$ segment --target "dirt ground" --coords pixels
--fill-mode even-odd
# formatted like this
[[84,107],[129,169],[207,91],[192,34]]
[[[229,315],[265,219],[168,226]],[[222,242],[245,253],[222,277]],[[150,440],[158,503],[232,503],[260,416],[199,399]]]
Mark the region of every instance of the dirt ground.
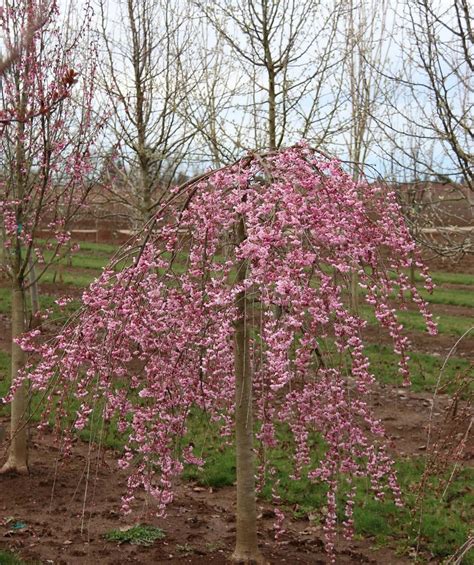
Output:
[[[232,551],[235,533],[235,522],[233,513],[234,489],[228,488],[213,490],[203,489],[190,483],[178,484],[176,498],[169,510],[166,518],[158,519],[153,516],[153,506],[142,499],[133,515],[124,518],[119,511],[120,496],[124,492],[126,476],[116,468],[113,453],[106,453],[103,465],[97,468],[96,461],[88,458],[88,445],[84,443],[77,445],[72,458],[58,465],[58,448],[51,435],[40,435],[33,431],[31,457],[31,474],[27,477],[0,477],[0,548],[9,548],[28,560],[39,560],[43,563],[66,564],[100,564],[117,565],[124,563],[148,564],[165,563],[226,563],[226,558]],[[305,520],[288,522],[287,532],[278,543],[274,541],[272,509],[268,504],[260,504],[259,532],[261,548],[269,563],[307,564],[328,562],[323,550],[321,531]],[[374,550],[369,540],[340,544],[336,563],[409,563],[408,559],[398,557],[391,549]],[[166,531],[166,537],[149,547],[135,546],[127,544],[118,545],[102,538],[105,532],[139,522],[155,525]],[[24,523],[26,527],[20,530],[12,530],[8,517],[13,514],[15,519]]]
[[[72,457],[59,462],[59,446],[52,434],[31,430],[31,444],[30,475],[26,477],[14,476],[0,476],[0,548],[12,550],[26,560],[61,565],[87,565],[97,563],[110,565],[176,563],[226,563],[235,541],[234,488],[207,489],[185,482],[177,484],[176,497],[165,518],[158,519],[153,514],[153,503],[143,497],[138,500],[133,514],[125,517],[119,512],[120,498],[125,491],[126,475],[116,467],[116,453],[106,450],[99,466],[96,452],[90,452],[88,443],[77,442]],[[431,395],[410,393],[406,389],[378,386],[371,399],[377,414],[384,422],[392,453],[400,457],[421,454],[426,448],[427,424],[431,410]],[[323,548],[321,528],[313,526],[309,521],[288,519],[285,533],[279,542],[274,539],[272,506],[259,501],[259,541],[268,563],[310,564],[329,563]],[[409,558],[397,555],[393,547],[375,548],[371,539],[348,541],[338,540],[336,563],[384,563],[396,565],[411,562]],[[138,523],[146,523],[162,528],[167,536],[150,547],[111,543],[102,536],[111,530],[130,526]],[[440,397],[433,410],[435,427],[440,421],[447,402],[447,397]],[[463,455],[466,464],[474,463],[474,446],[471,442]],[[23,529],[12,529],[12,518],[25,524]]]
[[[100,466],[89,452],[89,445],[78,441],[71,459],[58,461],[59,447],[51,433],[31,430],[32,445],[29,476],[0,476],[0,549],[9,549],[25,559],[44,564],[84,565],[97,564],[105,565],[175,563],[226,563],[233,547],[235,532],[234,505],[234,488],[204,489],[190,483],[178,483],[175,500],[170,507],[166,518],[158,519],[153,515],[153,504],[143,498],[132,515],[125,517],[119,513],[120,498],[125,490],[126,475],[116,467],[116,453],[107,450]],[[384,422],[392,453],[398,457],[421,454],[426,449],[427,425],[431,413],[435,427],[440,422],[448,402],[447,397],[440,396],[433,407],[430,395],[379,385],[375,390],[371,401],[377,414]],[[306,520],[287,520],[286,532],[277,543],[274,537],[271,505],[259,502],[259,539],[263,554],[270,564],[316,564],[329,562],[323,550],[322,531]],[[393,547],[375,548],[372,540],[338,541],[336,563],[378,563],[394,565],[412,562],[409,558],[397,555]],[[145,523],[161,527],[167,536],[148,547],[112,543],[102,537],[108,531],[136,524]],[[452,337],[413,333],[411,337],[415,350],[446,355],[455,341]],[[0,349],[9,350],[9,318],[0,314]],[[461,343],[455,355],[473,359],[473,339]],[[471,313],[454,306],[440,306],[444,313],[463,316]],[[474,446],[471,442],[464,452],[464,463],[474,464]],[[369,341],[384,340],[379,331],[367,335]],[[25,525],[21,529],[12,529],[12,519]],[[48,286],[41,290],[48,292],[58,291]],[[8,427],[4,418],[0,426]],[[432,306],[436,316],[437,305]],[[3,451],[0,443],[0,458]]]

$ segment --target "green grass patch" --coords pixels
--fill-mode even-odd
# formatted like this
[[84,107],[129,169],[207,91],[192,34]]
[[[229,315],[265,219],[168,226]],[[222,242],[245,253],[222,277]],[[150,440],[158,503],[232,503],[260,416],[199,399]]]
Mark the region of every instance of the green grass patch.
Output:
[[10,355],[6,352],[0,349],[0,388],[4,380],[8,380],[11,370],[11,360]]
[[428,302],[434,304],[440,304],[474,308],[474,290],[460,290],[450,289],[436,288],[432,294],[429,294],[426,290],[420,289],[421,296]]
[[[444,358],[423,353],[411,352],[409,364],[411,379],[411,390],[415,392],[433,392],[442,366],[444,362]],[[370,344],[364,349],[371,363],[371,369],[378,381],[382,383],[400,386],[403,380],[398,373],[398,365],[399,357],[386,345]],[[447,392],[450,392],[449,383],[453,382],[458,375],[468,373],[470,366],[469,361],[461,358],[451,357],[445,365],[440,382],[442,386],[447,385]]]
[[216,488],[233,485],[236,480],[235,451],[233,444],[224,445],[223,439],[220,435],[218,426],[210,422],[208,416],[199,410],[195,410],[191,414],[188,420],[188,433],[184,440],[184,444],[191,442],[194,446],[194,453],[200,457],[204,458],[206,462],[202,468],[192,465],[185,465],[184,478],[187,480],[194,480],[203,486]]
[[[101,271],[91,271],[89,275],[81,271],[82,272],[74,272],[68,269],[69,270],[64,271],[61,278],[61,283],[82,288],[88,287],[100,275]],[[60,278],[58,274],[54,272],[54,268],[45,273],[41,279],[41,283],[60,283]]]
[[165,533],[162,529],[147,525],[138,524],[138,525],[130,527],[126,527],[108,532],[103,536],[106,540],[120,544],[125,543],[129,543],[134,545],[147,546],[153,545],[155,541],[165,538]]
[[[0,351],[0,398],[3,398],[8,392],[10,384],[11,366],[11,359],[9,354],[1,350]],[[10,412],[10,405],[1,403],[0,406],[0,415],[8,415]]]
[[[429,274],[436,285],[449,284],[470,285],[474,285],[474,275],[467,273],[458,272],[436,271],[431,271],[430,269]],[[424,283],[424,279],[417,270],[415,274],[415,283]],[[396,274],[390,274],[390,278],[395,278]],[[404,270],[405,274],[409,275],[409,270]]]
[[[448,315],[440,315],[436,316],[433,316],[438,325],[438,330],[440,334],[446,334],[454,336],[461,336],[470,328],[474,326],[474,317],[468,317]],[[421,332],[426,332],[424,321],[421,315],[416,312],[402,311],[398,313],[398,317],[401,323],[408,329]]]
[[[80,431],[79,436],[82,441],[104,445],[106,448],[115,450],[119,452],[123,451],[124,446],[126,442],[126,434],[120,433],[117,428],[115,420],[104,425],[102,418],[102,406],[97,406],[90,418],[86,427]],[[79,408],[80,403],[75,400],[73,402]]]
[[12,553],[8,551],[0,550],[0,565],[28,565],[26,564],[28,563],[21,559],[13,553]]
[[[120,247],[119,245],[85,242],[79,242],[79,249],[72,254],[69,246],[65,246],[60,249],[59,253],[55,254],[53,260],[53,251],[46,249],[42,252],[46,263],[51,262],[55,265],[59,263],[64,265],[88,267],[81,264],[82,261],[91,268],[102,268]],[[38,240],[38,245],[45,244],[44,240]],[[78,259],[78,266],[70,262]]]
[[[445,334],[455,336],[461,336],[470,328],[474,326],[474,317],[443,315],[439,315],[434,318],[438,325],[438,330],[440,334]],[[426,331],[425,321],[420,313],[412,311],[398,311],[397,314],[399,320],[403,325],[405,329],[425,333]],[[360,309],[362,317],[372,325],[378,325],[374,312],[371,308],[364,306]]]
[[80,251],[78,252],[83,252],[87,251],[92,252],[96,254],[102,254],[110,257],[122,246],[120,245],[102,243],[88,242],[83,241],[79,243],[80,247]]
[[[71,268],[75,268],[97,270],[99,271],[106,266],[110,259],[110,256],[106,255],[100,255],[85,253],[79,251],[74,253],[68,253],[66,256],[56,257],[49,267],[47,271],[56,271],[61,267],[65,270]],[[45,253],[45,262],[51,261],[52,255],[51,253]]]
[[[437,285],[448,284],[474,285],[474,275],[467,273],[461,273],[441,272],[438,271],[430,273],[433,280]],[[424,280],[418,274],[415,278],[415,282],[421,282]]]
[[[117,244],[99,243],[87,241],[74,241],[71,243],[75,244],[78,243],[80,248],[80,252],[93,252],[97,254],[111,255],[122,246]],[[51,240],[47,240],[43,238],[36,238],[35,241],[37,245],[44,247],[47,243],[51,243]],[[61,247],[61,252],[67,251],[67,246]],[[51,255],[51,251],[45,251],[48,253]]]
[[[406,544],[411,547],[415,547],[419,536],[420,549],[435,556],[439,560],[444,559],[452,554],[463,545],[468,538],[474,522],[474,492],[471,487],[474,482],[474,469],[466,468],[459,470],[444,493],[445,486],[450,474],[450,470],[440,476],[436,475],[428,479],[422,503],[418,497],[417,486],[421,479],[424,468],[424,460],[420,458],[414,458],[401,461],[396,464],[399,481],[402,489],[405,506],[400,513],[401,520],[394,523],[395,531],[390,535],[398,534],[402,546]],[[472,551],[461,561],[465,565],[474,565],[474,552]]]

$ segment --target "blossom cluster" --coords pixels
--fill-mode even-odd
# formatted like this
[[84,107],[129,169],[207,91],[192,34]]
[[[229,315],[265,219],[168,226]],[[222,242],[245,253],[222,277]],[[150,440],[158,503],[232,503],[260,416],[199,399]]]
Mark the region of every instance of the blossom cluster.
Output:
[[[303,145],[266,155],[249,155],[234,165],[205,176],[176,190],[148,227],[84,293],[82,309],[53,342],[41,343],[37,337],[22,339],[22,345],[39,353],[28,373],[33,389],[42,390],[61,416],[74,406],[74,429],[83,429],[95,418],[114,422],[127,439],[120,466],[129,470],[128,490],[122,502],[128,512],[138,487],[155,497],[162,513],[173,498],[173,480],[183,469],[184,463],[204,464],[183,440],[192,408],[204,410],[227,436],[231,433],[234,409],[234,327],[238,314],[235,299],[245,293],[246,333],[253,379],[255,414],[258,421],[259,484],[276,473],[264,456],[278,445],[277,429],[285,424],[294,438],[294,478],[304,477],[327,484],[326,542],[332,552],[336,527],[336,493],[346,491],[344,531],[352,533],[355,485],[359,477],[367,476],[377,499],[389,492],[401,503],[393,466],[384,446],[384,428],[373,414],[367,399],[374,380],[363,345],[364,319],[350,310],[348,296],[352,275],[356,272],[361,295],[381,326],[386,328],[400,357],[400,372],[406,380],[409,344],[396,314],[395,303],[403,304],[409,290],[432,332],[436,331],[425,303],[404,273],[414,261],[423,268],[393,193],[386,188],[352,180],[337,161],[321,156]],[[317,462],[311,450],[316,433],[325,456]],[[236,225],[245,224],[245,240],[236,244]],[[128,267],[117,268],[132,253]],[[246,276],[237,276],[243,267]],[[431,282],[425,271],[428,289]]]
[[[61,250],[70,240],[68,225],[73,217],[82,207],[90,189],[91,153],[99,124],[93,123],[92,99],[94,92],[93,79],[96,69],[96,60],[91,43],[91,56],[76,65],[75,42],[86,39],[91,12],[87,1],[84,7],[84,18],[76,33],[65,33],[59,15],[59,3],[55,0],[48,2],[46,13],[44,1],[36,0],[25,2],[10,2],[0,12],[0,32],[7,51],[14,52],[20,37],[27,37],[33,21],[42,21],[30,39],[16,55],[11,65],[2,75],[0,123],[0,150],[4,174],[0,183],[0,228],[6,253],[3,267],[25,287],[29,271],[36,265],[42,264],[35,275],[38,279],[49,264],[57,258]],[[80,82],[81,101],[72,98],[72,90],[75,82]],[[42,238],[37,237],[42,229]]]

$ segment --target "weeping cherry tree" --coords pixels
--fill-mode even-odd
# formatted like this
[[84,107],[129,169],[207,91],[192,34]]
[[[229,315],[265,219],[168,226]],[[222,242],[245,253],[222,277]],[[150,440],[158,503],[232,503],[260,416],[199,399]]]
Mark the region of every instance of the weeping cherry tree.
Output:
[[[175,190],[141,234],[117,255],[98,280],[83,294],[83,308],[54,341],[40,344],[34,335],[21,340],[24,348],[37,351],[39,361],[30,367],[29,377],[35,389],[44,392],[57,414],[67,414],[71,397],[76,399],[72,429],[81,430],[99,415],[102,422],[114,421],[127,440],[119,465],[129,471],[128,488],[123,498],[123,509],[130,512],[138,488],[155,497],[160,514],[173,499],[173,482],[187,464],[205,464],[183,438],[187,433],[191,410],[204,410],[226,439],[235,435],[237,481],[236,542],[232,560],[241,563],[263,563],[257,542],[256,488],[274,475],[271,458],[266,457],[278,443],[278,428],[290,429],[293,439],[294,479],[304,476],[327,487],[326,547],[333,555],[336,530],[336,495],[345,492],[343,531],[351,536],[357,477],[367,477],[376,499],[389,495],[401,502],[392,461],[385,448],[383,428],[368,406],[367,396],[374,382],[362,341],[366,321],[352,312],[347,300],[353,271],[365,300],[381,327],[387,328],[399,357],[400,374],[408,381],[408,343],[393,304],[403,308],[407,296],[417,304],[431,333],[437,331],[425,304],[405,274],[415,260],[429,290],[432,286],[402,217],[394,194],[382,187],[355,180],[343,170],[339,162],[301,145],[265,154],[250,154],[232,165],[200,176]],[[316,462],[311,450],[313,433],[318,432],[325,456]],[[282,512],[276,509],[277,523],[281,528]]]

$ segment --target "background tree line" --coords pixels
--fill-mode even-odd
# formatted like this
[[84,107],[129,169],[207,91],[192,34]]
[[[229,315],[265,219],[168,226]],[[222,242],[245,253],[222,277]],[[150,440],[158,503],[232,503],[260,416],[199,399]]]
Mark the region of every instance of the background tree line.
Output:
[[[473,177],[472,82],[474,38],[469,4],[464,0],[406,0],[400,3],[365,1],[225,0],[218,1],[100,0],[96,25],[100,43],[98,107],[106,109],[110,118],[101,143],[102,181],[109,199],[124,204],[135,224],[147,219],[179,174],[186,175],[231,162],[248,150],[275,149],[305,138],[313,146],[349,161],[354,175],[363,174],[399,183],[434,181],[444,184],[441,219],[439,194],[419,184],[401,191],[401,199],[420,238],[424,228],[450,223],[468,223],[472,216]],[[471,232],[455,240],[447,231],[432,247],[447,255],[472,251]]]

